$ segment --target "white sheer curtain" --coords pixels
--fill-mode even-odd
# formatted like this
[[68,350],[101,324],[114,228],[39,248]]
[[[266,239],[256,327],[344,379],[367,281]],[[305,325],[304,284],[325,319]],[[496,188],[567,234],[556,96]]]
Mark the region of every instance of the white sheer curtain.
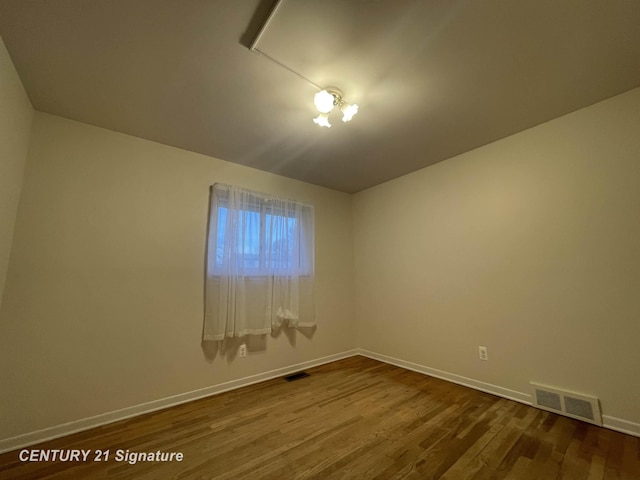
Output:
[[228,185],[216,184],[211,188],[211,195],[206,272],[204,340],[221,340],[228,337],[265,334],[284,324],[294,327],[310,327],[315,325],[315,312],[313,288],[314,270],[314,212],[312,206]]

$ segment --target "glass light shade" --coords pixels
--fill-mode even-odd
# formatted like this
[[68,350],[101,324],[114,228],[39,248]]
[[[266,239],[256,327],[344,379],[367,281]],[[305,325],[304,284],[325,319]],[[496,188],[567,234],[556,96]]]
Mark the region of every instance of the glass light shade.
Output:
[[313,119],[313,122],[322,127],[326,127],[330,129],[331,125],[328,120],[328,113],[321,113],[317,117]]
[[343,113],[343,116],[342,121],[344,122],[348,122],[357,114],[358,110],[358,105],[356,104],[345,104],[341,109]]
[[334,96],[326,90],[323,90],[315,94],[314,99],[314,103],[318,111],[322,113],[327,113],[331,112],[334,106]]

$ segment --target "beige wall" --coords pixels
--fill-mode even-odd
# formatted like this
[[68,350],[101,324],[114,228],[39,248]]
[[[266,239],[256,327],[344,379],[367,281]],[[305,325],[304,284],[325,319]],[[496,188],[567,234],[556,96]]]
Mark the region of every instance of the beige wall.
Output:
[[[529,380],[600,396],[604,414],[640,423],[640,88],[629,92],[494,143],[357,194],[354,200],[354,235],[356,258],[356,303],[360,348],[529,394]],[[478,360],[478,345],[488,346],[489,362]]]
[[[0,336],[0,431],[5,438],[174,395],[352,349],[355,345],[353,256],[351,196],[223,161],[41,113],[36,113],[5,295]],[[209,184],[226,182],[311,203],[316,207],[316,295],[318,328],[311,340],[298,332],[270,338],[243,360],[221,350],[204,353],[200,346],[203,310],[203,272]]]
[[13,239],[14,227],[23,175],[24,167],[26,161],[33,110],[2,39],[0,37],[0,305],[2,301],[9,258]]

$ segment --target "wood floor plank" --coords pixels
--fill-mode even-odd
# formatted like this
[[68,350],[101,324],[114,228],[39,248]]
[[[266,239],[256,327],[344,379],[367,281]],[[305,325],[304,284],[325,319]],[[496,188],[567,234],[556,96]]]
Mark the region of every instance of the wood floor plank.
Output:
[[[484,479],[543,480],[640,480],[640,439],[556,415],[498,397],[362,357],[352,357],[308,370],[310,376],[291,383],[276,379],[43,443],[29,449],[66,449],[111,450],[109,462],[22,462],[17,451],[0,455],[0,479],[20,479],[199,479],[234,480],[241,479],[370,480],[413,479],[480,480]],[[133,452],[180,452],[185,456],[183,462],[117,462],[114,457],[117,449]]]

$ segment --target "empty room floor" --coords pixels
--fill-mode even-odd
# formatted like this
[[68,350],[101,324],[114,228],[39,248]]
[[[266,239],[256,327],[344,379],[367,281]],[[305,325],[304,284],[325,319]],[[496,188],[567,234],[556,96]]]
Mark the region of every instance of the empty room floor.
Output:
[[[310,376],[292,382],[276,379],[43,443],[28,449],[81,449],[93,452],[86,462],[20,462],[18,450],[0,455],[0,477],[4,479],[54,478],[133,479],[417,479],[640,479],[640,439],[568,418],[360,356],[356,356],[307,370]],[[181,452],[183,461],[150,462],[122,460],[128,452]],[[94,461],[95,451],[110,450],[108,461]],[[120,461],[114,457],[120,451]]]

